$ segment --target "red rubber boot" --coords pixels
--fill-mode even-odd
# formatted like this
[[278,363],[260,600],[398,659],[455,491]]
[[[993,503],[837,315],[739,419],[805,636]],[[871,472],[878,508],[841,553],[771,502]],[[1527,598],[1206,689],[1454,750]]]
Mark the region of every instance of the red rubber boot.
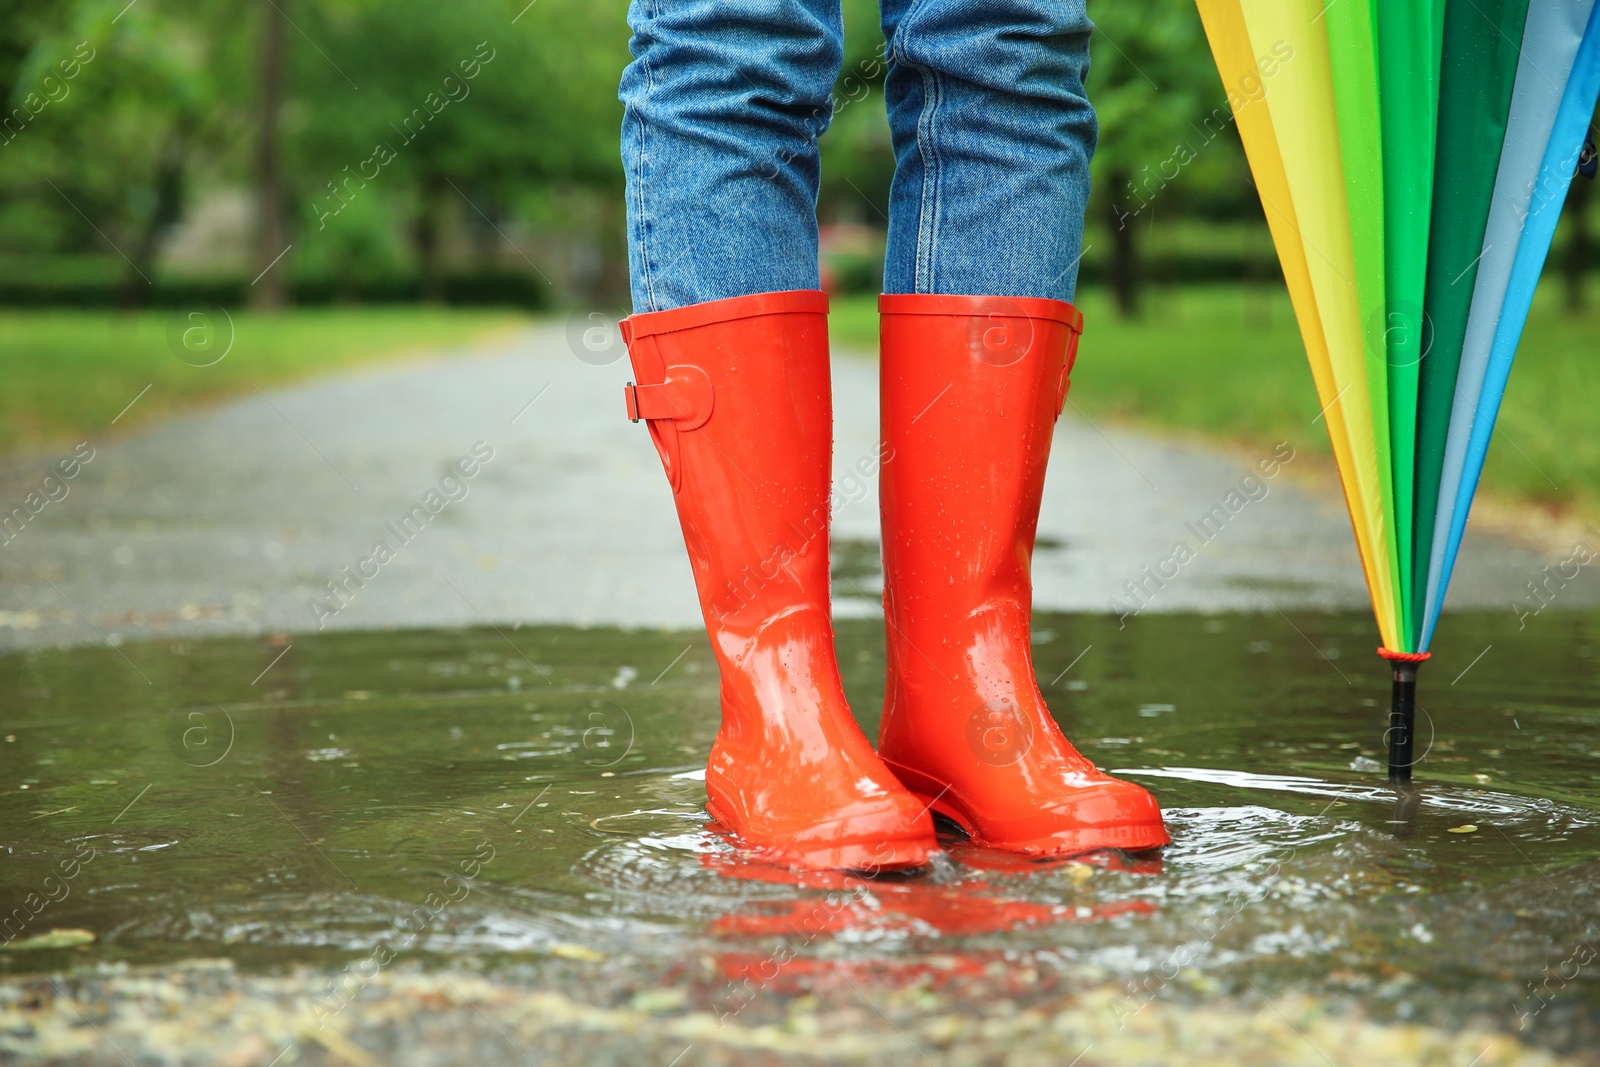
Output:
[[879,744],[880,757],[912,792],[960,825],[979,844],[1035,856],[1060,856],[1106,848],[1145,850],[1169,843],[1158,806],[1146,789],[1101,773],[1065,739],[1035,683],[1030,651],[1031,559],[1053,427],[1064,402],[1082,317],[1071,304],[1050,299],[915,295],[881,296],[882,433],[885,447],[880,486],[888,648],[888,683]]
[[851,715],[839,678],[830,613],[829,541],[832,421],[825,292],[797,291],[747,296],[632,316],[622,326],[639,384],[626,388],[629,418],[646,421],[671,483],[704,617],[721,675],[721,725],[705,774],[709,813],[724,829],[774,862],[807,868],[892,869],[921,865],[936,846],[931,815],[881,764]]

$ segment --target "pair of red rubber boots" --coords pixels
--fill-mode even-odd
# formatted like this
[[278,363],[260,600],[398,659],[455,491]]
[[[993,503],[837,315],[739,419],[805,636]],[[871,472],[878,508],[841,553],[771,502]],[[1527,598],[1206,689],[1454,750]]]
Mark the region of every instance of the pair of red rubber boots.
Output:
[[1033,673],[1030,650],[1031,558],[1053,426],[1064,403],[1082,317],[1070,304],[1049,299],[903,295],[881,297],[882,446],[879,467],[888,658],[887,694],[876,753],[847,707],[836,661],[830,610],[829,528],[832,421],[825,292],[791,291],[740,297],[633,316],[622,324],[637,381],[625,390],[629,418],[646,423],[670,481],[721,680],[722,723],[706,769],[707,811],[732,837],[770,860],[791,866],[879,871],[919,866],[937,846],[931,814],[948,816],[978,844],[1043,858],[1110,848],[1139,851],[1168,843],[1157,803],[1144,789],[1100,772],[1067,741],[1046,707]]

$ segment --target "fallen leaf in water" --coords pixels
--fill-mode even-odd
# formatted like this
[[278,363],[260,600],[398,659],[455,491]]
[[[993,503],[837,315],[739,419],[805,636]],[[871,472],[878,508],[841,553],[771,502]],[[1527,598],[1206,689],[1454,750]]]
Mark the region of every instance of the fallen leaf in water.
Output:
[[603,961],[607,958],[605,954],[583,946],[569,943],[559,943],[551,947],[550,954],[565,959],[589,962],[598,962]]
[[630,1006],[633,1011],[649,1014],[658,1014],[682,1008],[687,1001],[687,991],[676,988],[644,990],[636,994],[632,999]]
[[24,939],[0,944],[0,951],[19,951],[69,948],[93,942],[96,935],[92,932],[81,929],[52,929],[47,933]]
[[1479,828],[1473,824],[1465,824],[1460,826],[1448,828],[1447,832],[1459,834],[1464,834],[1476,832]]

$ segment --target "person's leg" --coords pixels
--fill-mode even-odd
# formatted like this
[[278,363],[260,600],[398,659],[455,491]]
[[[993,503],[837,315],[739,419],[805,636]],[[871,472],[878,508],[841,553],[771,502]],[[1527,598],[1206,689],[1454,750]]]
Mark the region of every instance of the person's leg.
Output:
[[1096,126],[1083,90],[1090,26],[1081,0],[890,0],[884,5],[890,64],[888,99],[897,152],[881,331],[882,421],[885,461],[880,478],[889,676],[878,753],[903,784],[983,844],[1046,857],[1105,848],[1146,849],[1167,843],[1158,806],[1146,790],[1103,774],[1069,744],[1052,716],[1035,679],[1030,651],[1031,557],[1054,424],[1063,406],[1082,317],[1071,305]]
[[889,46],[885,89],[897,164],[891,191],[889,236],[884,281],[885,293],[1031,296],[1070,301],[1074,294],[1097,123],[1084,89],[1091,28],[1083,0],[882,0],[883,27]]
[[816,136],[826,124],[840,57],[838,0],[636,0],[631,10],[636,57],[622,80],[635,313],[622,326],[638,382],[626,390],[628,415],[646,423],[670,481],[721,683],[722,722],[706,768],[707,811],[740,841],[783,863],[809,867],[892,868],[920,865],[935,845],[931,817],[878,760],[846,704],[835,658],[830,610],[829,527],[832,423],[825,294],[817,290]]
[[816,205],[819,169],[816,140],[831,119],[831,94],[842,60],[842,27],[839,0],[632,0],[629,10],[634,60],[623,73],[619,94],[625,108],[622,132],[634,311],[651,312],[753,293],[818,288]]

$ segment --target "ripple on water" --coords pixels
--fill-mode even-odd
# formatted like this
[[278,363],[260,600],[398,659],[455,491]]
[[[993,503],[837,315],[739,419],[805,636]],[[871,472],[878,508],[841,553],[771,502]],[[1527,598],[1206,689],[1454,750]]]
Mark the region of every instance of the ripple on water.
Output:
[[[1592,742],[1594,671],[1511,678],[1489,656],[1450,690],[1450,708],[1434,707],[1437,738],[1411,792],[1397,793],[1364,767],[1381,758],[1376,706],[1353,709],[1350,687],[1273,617],[1140,618],[1123,631],[1113,621],[1062,615],[1048,620],[1058,639],[1037,646],[1041,678],[1058,677],[1087,644],[1096,648],[1049,697],[1068,730],[1094,759],[1151,788],[1163,803],[1174,843],[1157,858],[1104,854],[1045,864],[987,851],[953,838],[922,873],[880,878],[780,870],[742,852],[707,823],[702,770],[716,723],[716,676],[708,649],[678,634],[524,628],[515,635],[521,660],[495,631],[298,636],[265,698],[248,684],[283,649],[248,640],[190,642],[152,694],[128,683],[120,653],[88,649],[0,658],[0,669],[28,673],[30,697],[8,720],[3,766],[17,785],[0,792],[6,899],[22,900],[80,844],[97,850],[42,922],[100,934],[79,956],[156,959],[225,953],[242,963],[321,962],[387,946],[445,957],[600,953],[670,959],[710,958],[731,975],[783,948],[795,975],[810,966],[964,970],[1031,964],[1106,977],[1164,974],[1326,984],[1335,972],[1377,985],[1406,973],[1439,986],[1487,989],[1564,960],[1584,936],[1600,886],[1600,751]],[[198,767],[173,752],[171,707],[226,706],[235,735],[224,759]],[[858,710],[880,703],[882,647],[877,625],[840,624],[847,689]],[[1297,620],[1320,648],[1365,632],[1370,619],[1328,615]],[[551,683],[486,688],[483,669],[545,664]],[[1453,621],[1461,646],[1513,640],[1495,620]],[[616,686],[620,664],[669,665],[680,664],[657,684]],[[123,650],[150,670],[178,655],[160,643]],[[1550,618],[1545,632],[1557,644],[1591,623]]]

